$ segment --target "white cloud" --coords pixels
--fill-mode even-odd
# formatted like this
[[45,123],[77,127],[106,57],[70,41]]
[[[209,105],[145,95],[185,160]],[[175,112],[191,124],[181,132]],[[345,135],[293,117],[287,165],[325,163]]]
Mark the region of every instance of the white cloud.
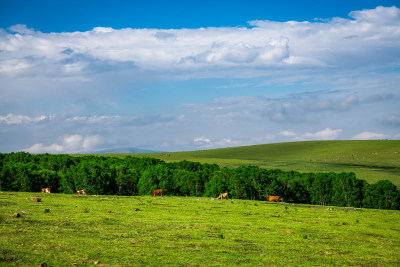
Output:
[[21,34],[33,34],[34,32],[34,30],[29,28],[25,25],[21,24],[16,24],[18,25],[14,25],[8,28],[10,31]]
[[63,148],[66,150],[73,151],[77,151],[81,148],[83,148],[83,137],[80,135],[68,135],[63,138]]
[[[155,124],[162,123],[167,123],[172,120],[171,116],[152,115],[140,116],[106,116],[102,115],[86,116],[49,115],[41,115],[37,117],[32,117],[25,115],[18,115],[10,113],[9,115],[3,116],[0,115],[0,126],[2,122],[8,125],[19,124],[17,125],[24,124],[33,123],[33,124],[45,121],[52,121],[54,128],[56,124],[63,125],[68,125],[68,127],[79,125],[79,126],[86,125],[90,127],[93,125],[97,125],[105,127],[112,126],[139,126]],[[184,115],[180,115],[179,119],[184,121]]]
[[38,117],[32,117],[34,118],[24,115],[16,115],[11,113],[5,116],[0,116],[0,123],[4,122],[5,123],[8,125],[17,124],[21,124],[31,122],[37,122],[53,118],[50,116],[42,115]]
[[223,138],[218,140],[212,141],[211,139],[204,137],[196,137],[198,138],[194,138],[193,140],[197,149],[210,149],[228,147],[232,146],[236,146],[241,142],[233,140],[229,138]]
[[67,118],[66,121],[69,122],[73,123],[76,122],[80,122],[92,124],[101,123],[105,124],[106,123],[115,123],[123,120],[128,118],[123,118],[120,116],[103,116],[105,115],[99,116],[95,115],[93,116],[75,116],[71,118]]
[[114,29],[110,27],[96,27],[91,31],[98,33],[109,33],[114,31]]
[[25,70],[29,70],[30,67],[32,67],[27,60],[23,59],[6,59],[2,61],[1,60],[0,69],[0,73],[7,73],[11,75],[16,75]]
[[333,140],[337,138],[339,134],[344,130],[340,129],[337,129],[333,130],[329,128],[326,128],[326,129],[312,133],[308,133],[304,134],[304,138],[314,140]]
[[[171,116],[148,115],[143,116],[69,116],[64,114],[58,115],[31,117],[24,115],[10,115],[0,117],[0,139],[9,141],[0,143],[0,152],[25,150],[34,153],[86,153],[95,152],[102,149],[106,149],[118,147],[139,147],[139,142],[148,142],[149,144],[140,143],[140,148],[149,149],[160,150],[159,145],[165,138],[164,130],[170,131],[169,124],[173,123],[177,124],[181,121],[178,116],[175,118],[176,122],[174,122]],[[170,141],[169,136],[166,140]]]
[[282,135],[288,137],[292,137],[296,136],[296,133],[292,131],[288,131],[286,130],[279,133]]
[[80,135],[66,135],[61,138],[61,144],[54,143],[48,146],[43,145],[45,144],[39,143],[35,144],[28,148],[23,150],[30,153],[73,153],[92,152],[96,150],[98,146],[102,144],[102,140],[100,136],[90,136],[84,137]]
[[329,128],[324,128],[326,129],[312,133],[308,133],[310,132],[300,134],[295,132],[286,130],[279,133],[281,134],[281,135],[285,137],[289,137],[296,141],[309,140],[335,140],[343,130],[341,129],[335,129],[333,130]]
[[25,149],[24,151],[31,153],[64,153],[64,151],[63,147],[55,143],[49,146],[45,146],[41,143],[37,143],[39,144],[35,144],[29,148]]
[[351,11],[350,16],[359,21],[366,22],[368,22],[376,24],[382,24],[397,25],[396,21],[399,17],[399,13],[400,13],[398,8],[394,6],[390,7],[386,7],[378,6],[376,9],[372,10],[367,10],[369,9],[358,11]]
[[365,140],[382,139],[387,139],[389,136],[385,134],[377,133],[375,133],[366,131],[361,133],[360,133],[352,137],[353,140]]
[[0,116],[0,122],[4,122],[9,125],[16,124],[20,124],[24,122],[31,121],[31,118],[27,116],[23,115],[14,115],[10,113],[11,114],[9,114],[5,116]]
[[211,140],[207,138],[203,137],[196,137],[198,138],[194,138],[193,141],[197,143],[201,143],[210,144],[211,142]]
[[117,29],[98,27],[86,32],[43,33],[29,29],[24,25],[16,25],[8,29],[13,32],[0,36],[0,72],[11,74],[20,72],[58,77],[63,76],[78,76],[95,71],[106,72],[117,70],[123,65],[126,71],[129,62],[137,66],[130,71],[145,70],[154,72],[166,70],[170,73],[181,74],[182,70],[196,75],[201,70],[211,74],[210,70],[225,70],[224,75],[234,68],[281,68],[285,66],[310,67],[345,67],[349,65],[362,67],[366,63],[372,64],[398,62],[397,58],[391,55],[400,53],[400,9],[396,7],[379,7],[371,10],[356,11],[349,14],[355,19],[333,19],[326,22],[285,22],[251,21],[252,28],[235,27],[190,29],[172,29],[160,31],[159,29]]
[[238,64],[255,64],[260,66],[274,64],[279,64],[288,57],[288,39],[273,39],[261,46],[254,45],[247,43],[236,42],[232,40],[229,42],[213,43],[209,49],[194,56],[190,56],[182,61],[184,62],[189,61],[194,62],[212,64],[221,64],[221,66],[226,66]]

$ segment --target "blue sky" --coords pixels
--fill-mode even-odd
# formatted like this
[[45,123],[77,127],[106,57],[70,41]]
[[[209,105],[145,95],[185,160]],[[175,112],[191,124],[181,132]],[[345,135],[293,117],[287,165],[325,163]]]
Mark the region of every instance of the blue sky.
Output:
[[253,20],[267,20],[283,22],[290,20],[303,21],[310,21],[316,18],[347,17],[350,11],[365,9],[372,9],[378,6],[388,6],[399,5],[399,0],[353,0],[340,3],[333,1],[310,0],[258,1],[219,0],[165,1],[150,0],[146,1],[130,0],[115,1],[95,0],[76,1],[28,0],[1,0],[0,19],[1,27],[6,28],[18,24],[24,24],[44,32],[81,31],[87,31],[99,26],[117,29],[126,28],[150,28],[169,29],[231,26],[248,26],[247,22]]
[[134,147],[158,151],[181,151],[302,140],[400,139],[400,6],[399,1],[348,1],[340,3],[329,1],[18,1],[0,0],[0,152],[23,151],[38,153],[84,153],[116,148]]

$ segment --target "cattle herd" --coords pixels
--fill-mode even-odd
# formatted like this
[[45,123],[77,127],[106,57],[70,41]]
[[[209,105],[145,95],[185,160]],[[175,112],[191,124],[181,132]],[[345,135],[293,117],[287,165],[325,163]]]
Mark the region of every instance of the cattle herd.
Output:
[[[162,198],[163,196],[163,190],[161,189],[157,189],[152,192],[151,197],[153,197],[157,195],[161,195]],[[273,202],[271,201],[278,202],[279,202],[279,196],[268,196],[268,201]],[[228,199],[228,193],[223,193],[219,195],[217,199]],[[41,193],[50,193],[50,188],[42,188],[41,191]],[[84,189],[76,191],[76,194],[86,194],[86,189]]]
[[[42,188],[41,191],[41,193],[51,193],[51,192],[50,188]],[[76,194],[86,194],[86,189],[84,189],[76,191]]]

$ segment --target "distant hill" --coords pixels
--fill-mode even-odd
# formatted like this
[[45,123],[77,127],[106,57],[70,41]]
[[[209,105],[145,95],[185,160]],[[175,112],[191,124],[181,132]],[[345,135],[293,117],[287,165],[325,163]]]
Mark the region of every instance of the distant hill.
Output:
[[104,149],[97,151],[96,151],[91,154],[109,154],[134,153],[157,153],[157,151],[147,150],[142,149],[133,147],[120,147],[118,148],[114,148]]
[[[142,157],[142,156],[158,158],[168,161],[178,161],[182,160],[195,161],[203,163],[215,163],[221,166],[232,167],[232,168],[244,165],[254,165],[271,169],[293,170],[303,172],[341,172],[343,171],[356,173],[358,178],[365,179],[369,182],[373,183],[379,180],[387,179],[393,182],[396,186],[400,187],[400,140],[374,140],[360,141],[353,140],[349,141],[311,141],[279,143],[248,146],[196,151],[160,153],[136,153],[132,156]],[[123,157],[129,154],[118,154],[112,156]]]

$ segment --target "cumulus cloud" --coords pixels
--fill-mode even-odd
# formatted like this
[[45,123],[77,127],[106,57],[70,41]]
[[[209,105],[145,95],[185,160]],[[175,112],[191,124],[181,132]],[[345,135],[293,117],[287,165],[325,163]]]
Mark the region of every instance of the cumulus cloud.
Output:
[[42,116],[36,117],[30,117],[26,115],[17,115],[10,113],[9,115],[3,116],[0,115],[0,124],[3,123],[7,124],[8,125],[17,124],[21,124],[31,122],[37,122],[52,118],[52,116],[40,115]]
[[350,16],[354,18],[355,20],[359,21],[366,22],[383,25],[389,24],[390,25],[397,25],[396,21],[399,17],[400,14],[399,9],[394,6],[392,7],[387,8],[387,7],[378,6],[377,8],[371,11],[372,10],[366,10],[354,11],[350,12]]
[[343,130],[341,129],[335,129],[333,130],[329,128],[328,128],[323,129],[323,130],[311,133],[308,132],[306,133],[299,134],[292,131],[285,130],[285,131],[280,132],[281,135],[286,137],[290,137],[294,140],[298,141],[305,140],[335,140]]
[[35,144],[29,148],[24,149],[24,151],[31,153],[38,153],[36,154],[43,153],[48,153],[53,154],[60,153],[64,153],[64,150],[62,146],[55,143],[51,145],[47,146],[45,146],[41,143],[36,143],[38,144]]
[[240,141],[236,141],[229,138],[224,138],[216,140],[212,140],[203,136],[201,137],[197,137],[193,139],[193,141],[196,147],[202,149],[211,149],[227,147],[236,146],[240,143]]
[[24,25],[16,25],[9,28],[9,32],[0,36],[0,72],[7,74],[14,74],[18,72],[30,73],[38,75],[65,76],[81,75],[85,71],[91,72],[96,71],[107,72],[130,68],[133,72],[141,70],[153,71],[166,71],[177,74],[183,70],[197,72],[201,70],[242,68],[279,68],[291,66],[302,67],[331,67],[364,66],[364,64],[388,63],[399,62],[392,54],[400,52],[400,9],[396,7],[377,7],[376,9],[357,11],[350,13],[353,19],[343,19],[335,18],[326,22],[286,22],[252,21],[249,28],[239,27],[161,30],[157,29],[117,29],[98,27],[86,32],[43,33],[29,29]]
[[194,142],[203,143],[210,144],[211,142],[211,140],[207,138],[203,137],[197,137],[193,139]]
[[288,57],[288,39],[273,39],[270,40],[262,46],[258,46],[247,43],[236,43],[232,41],[229,42],[213,43],[209,49],[196,55],[186,58],[181,62],[190,61],[199,63],[218,64],[225,66],[239,64],[245,64],[265,65],[281,63],[285,59]]
[[44,145],[45,144],[39,143],[35,144],[28,148],[23,150],[30,153],[72,153],[93,152],[98,146],[102,144],[102,139],[98,136],[90,136],[84,137],[80,135],[66,135],[60,138],[60,143],[54,143],[48,146]]
[[366,131],[361,133],[360,133],[352,137],[353,140],[365,140],[382,139],[387,139],[389,136],[385,134],[379,133],[375,133]]
[[20,34],[32,34],[34,33],[34,29],[31,29],[26,26],[26,25],[21,24],[17,24],[8,28],[9,31],[14,32]]
[[306,139],[317,140],[333,140],[337,138],[339,134],[344,130],[340,129],[337,129],[333,130],[329,128],[326,128],[326,129],[312,133],[308,133],[304,134],[304,136]]
[[[142,116],[75,116],[63,114],[59,115],[44,115],[33,117],[22,115],[9,114],[6,116],[0,116],[0,139],[10,141],[0,143],[0,152],[25,150],[34,153],[89,153],[98,151],[102,149],[108,149],[118,147],[134,147],[138,146],[137,142],[147,142],[143,140],[148,140],[154,150],[160,143],[153,140],[164,138],[163,131],[167,128],[169,124],[181,121],[178,115],[176,118],[171,116],[153,114]],[[141,143],[140,147],[146,148],[150,145]]]
[[292,131],[290,131],[284,130],[286,131],[281,131],[280,134],[286,137],[295,137],[296,135],[296,133]]

